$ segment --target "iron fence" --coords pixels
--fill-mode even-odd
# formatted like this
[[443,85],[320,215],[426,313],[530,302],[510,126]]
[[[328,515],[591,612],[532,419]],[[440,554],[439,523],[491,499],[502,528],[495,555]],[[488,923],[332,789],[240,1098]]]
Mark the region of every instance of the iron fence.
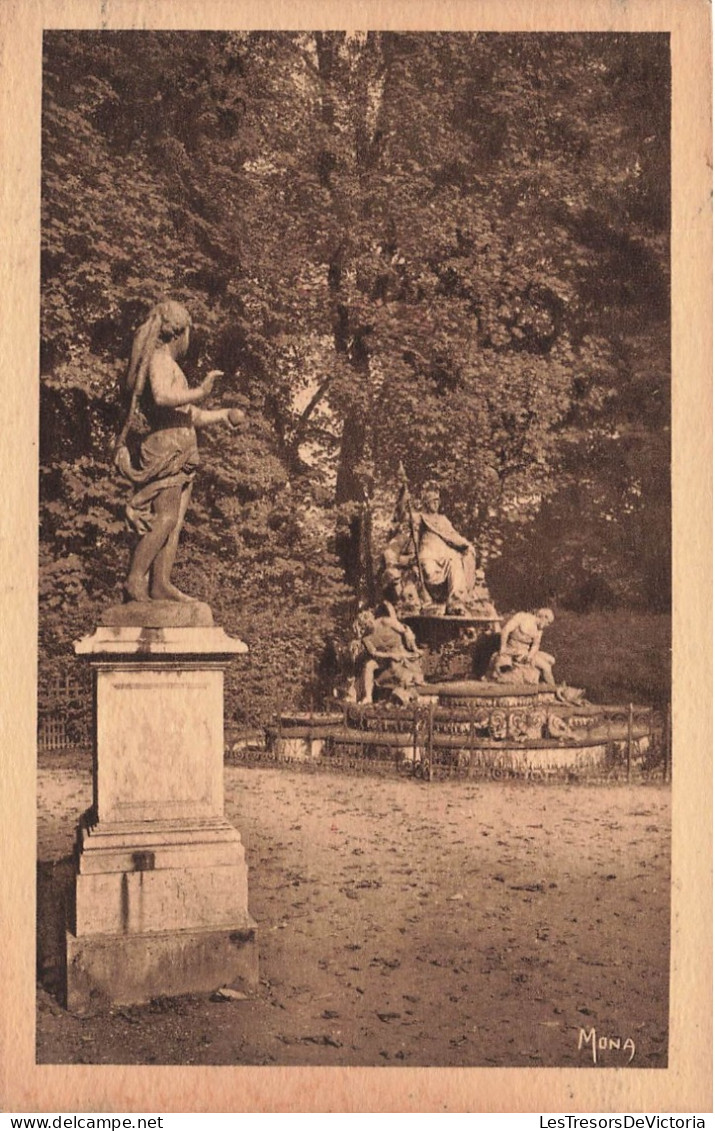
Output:
[[592,709],[597,725],[583,727],[577,743],[572,735],[541,738],[522,736],[522,741],[487,737],[478,709],[450,711],[448,726],[439,709],[432,705],[403,708],[344,705],[341,711],[326,715],[281,713],[266,730],[264,740],[236,742],[227,734],[227,760],[236,763],[279,766],[315,771],[410,775],[426,782],[451,778],[548,781],[670,781],[671,772],[670,710],[633,706]]
[[[307,770],[411,776],[424,781],[450,779],[491,779],[611,781],[649,780],[668,782],[672,776],[671,708],[625,706],[584,709],[578,744],[569,736],[534,737],[527,729],[533,713],[493,709],[487,727],[483,710],[476,706],[443,708],[425,703],[404,707],[344,704],[327,712],[294,713],[282,710],[267,728],[249,730],[228,725],[225,732],[227,762]],[[45,690],[38,719],[38,751],[53,752],[90,749],[93,741],[87,690],[72,678],[59,677]],[[509,727],[519,724],[521,730],[510,736]]]

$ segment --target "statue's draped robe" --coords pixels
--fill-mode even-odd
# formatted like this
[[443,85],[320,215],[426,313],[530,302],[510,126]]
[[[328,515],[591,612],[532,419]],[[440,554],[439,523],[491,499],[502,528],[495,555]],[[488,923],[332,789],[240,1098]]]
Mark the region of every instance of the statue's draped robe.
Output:
[[[195,429],[192,424],[188,407],[164,407],[156,404],[151,383],[147,382],[143,392],[141,406],[151,430],[141,445],[139,469],[135,467],[126,448],[121,450],[117,461],[120,472],[137,487],[125,509],[127,521],[141,535],[151,528],[154,501],[161,492],[173,487],[183,488],[192,482],[200,462]],[[170,378],[182,388],[189,389],[185,376],[176,362],[166,356],[155,359],[159,372],[159,378]]]
[[421,513],[420,517],[419,538],[419,559],[424,579],[430,594],[437,600],[446,600],[448,606],[456,603],[463,604],[467,602],[475,584],[476,561],[473,549],[456,530],[445,515]]

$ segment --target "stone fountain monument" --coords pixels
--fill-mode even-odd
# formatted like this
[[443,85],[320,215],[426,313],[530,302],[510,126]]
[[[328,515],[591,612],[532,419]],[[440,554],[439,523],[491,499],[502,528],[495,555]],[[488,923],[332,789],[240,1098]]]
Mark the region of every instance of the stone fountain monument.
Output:
[[[93,805],[79,823],[75,855],[75,873],[66,934],[66,998],[69,1009],[82,1011],[109,1003],[135,1003],[158,997],[210,990],[228,984],[251,990],[258,982],[257,930],[248,910],[247,868],[240,834],[225,818],[223,786],[223,713],[224,669],[248,647],[216,626],[209,606],[186,596],[171,583],[171,574],[197,461],[195,428],[220,422],[236,428],[242,415],[234,409],[196,409],[218,374],[211,374],[199,388],[190,389],[176,361],[188,344],[188,313],[173,302],[155,308],[136,336],[129,373],[132,394],[128,418],[117,445],[116,466],[136,487],[126,514],[138,534],[126,583],[126,603],[107,608],[94,632],[75,643],[75,653],[92,666],[94,718]],[[153,430],[143,442],[139,467],[131,461],[125,441],[139,399]]]
[[516,612],[506,620],[500,617],[491,601],[483,570],[478,568],[474,548],[441,512],[439,490],[431,483],[424,488],[421,508],[413,508],[404,476],[390,536],[381,558],[382,602],[373,610],[361,610],[353,624],[353,639],[342,650],[342,674],[336,692],[335,710],[322,716],[284,715],[270,741],[277,758],[330,762],[394,758],[398,768],[430,779],[434,772],[486,776],[574,779],[603,774],[647,750],[653,734],[650,709],[619,704],[588,704],[583,690],[556,683],[553,675],[554,657],[541,649],[542,635],[555,620],[549,608]]

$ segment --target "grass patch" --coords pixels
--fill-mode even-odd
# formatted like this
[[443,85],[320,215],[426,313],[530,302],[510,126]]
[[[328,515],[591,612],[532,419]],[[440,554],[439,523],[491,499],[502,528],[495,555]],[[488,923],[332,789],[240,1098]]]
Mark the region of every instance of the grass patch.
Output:
[[588,698],[595,702],[635,703],[663,705],[669,701],[671,684],[671,617],[666,614],[637,613],[626,610],[617,612],[597,612],[584,614],[556,610],[556,622],[544,634],[544,649],[556,656],[555,677],[558,681],[585,688]]

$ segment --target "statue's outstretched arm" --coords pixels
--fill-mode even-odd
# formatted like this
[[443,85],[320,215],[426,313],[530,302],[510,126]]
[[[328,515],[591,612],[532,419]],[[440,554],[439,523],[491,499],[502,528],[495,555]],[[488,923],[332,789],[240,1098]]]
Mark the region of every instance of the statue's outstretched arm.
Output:
[[203,401],[211,394],[216,379],[223,374],[217,370],[211,371],[198,387],[191,389],[178,365],[166,354],[159,351],[154,356],[150,364],[149,375],[153,399],[156,405],[160,407],[173,408],[194,405]]
[[213,410],[204,410],[191,405],[190,414],[191,423],[196,427],[204,427],[219,423],[227,423],[232,427],[236,427],[245,419],[245,415],[241,410],[233,408],[225,408]]

